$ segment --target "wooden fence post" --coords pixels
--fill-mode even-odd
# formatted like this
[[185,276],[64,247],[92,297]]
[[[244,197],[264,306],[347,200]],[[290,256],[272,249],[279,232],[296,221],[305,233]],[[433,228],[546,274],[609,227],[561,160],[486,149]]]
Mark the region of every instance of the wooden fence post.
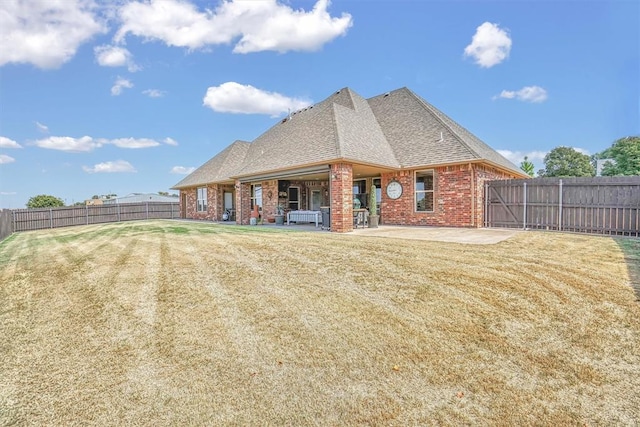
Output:
[[558,230],[561,231],[562,229],[562,224],[563,218],[562,214],[563,194],[563,183],[561,178],[559,181],[559,203],[558,224]]
[[527,183],[523,181],[523,229],[526,230],[527,218]]
[[484,227],[488,227],[490,222],[489,219],[489,204],[488,189],[489,185],[487,181],[485,181],[484,186],[484,203],[485,207],[484,212]]
[[49,209],[50,217],[50,228],[53,228],[52,210],[52,208]]
[[145,205],[146,207],[146,218],[148,221],[149,217],[149,204],[147,201]]
[[85,215],[86,225],[90,224],[89,223],[88,206],[89,205],[85,205]]
[[121,222],[121,214],[120,205],[117,201],[116,203],[117,209],[117,214],[118,222]]

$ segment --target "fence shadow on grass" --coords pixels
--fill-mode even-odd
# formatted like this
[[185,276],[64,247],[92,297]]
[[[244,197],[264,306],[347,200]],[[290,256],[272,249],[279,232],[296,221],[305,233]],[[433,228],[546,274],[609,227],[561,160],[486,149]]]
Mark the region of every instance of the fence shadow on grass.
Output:
[[625,261],[627,265],[629,276],[631,281],[631,285],[635,292],[638,301],[640,302],[640,239],[634,238],[617,238],[615,240],[623,252],[625,257]]

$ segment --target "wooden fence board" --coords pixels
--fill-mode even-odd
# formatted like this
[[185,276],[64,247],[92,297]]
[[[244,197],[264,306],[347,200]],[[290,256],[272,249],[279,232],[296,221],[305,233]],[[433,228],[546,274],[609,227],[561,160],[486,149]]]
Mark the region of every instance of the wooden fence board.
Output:
[[640,236],[640,177],[630,177],[552,178],[489,181],[485,189],[485,226],[492,227],[518,228],[573,231],[587,233]]
[[39,209],[23,209],[13,210],[13,231],[24,231],[72,226],[147,219],[170,219],[179,217],[179,203],[145,202],[143,203],[119,204]]

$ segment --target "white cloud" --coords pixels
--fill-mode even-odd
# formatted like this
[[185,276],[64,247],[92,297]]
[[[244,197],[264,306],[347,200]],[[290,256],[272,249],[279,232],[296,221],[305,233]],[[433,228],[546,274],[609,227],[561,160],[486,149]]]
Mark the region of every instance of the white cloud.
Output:
[[232,0],[223,2],[213,10],[208,9],[201,11],[193,4],[187,1],[173,0],[152,0],[144,3],[135,1],[125,5],[118,11],[122,25],[113,39],[121,44],[129,33],[150,40],[160,40],[170,46],[185,47],[191,50],[200,49],[209,46],[232,43],[236,39],[240,38],[232,51],[239,53],[246,53],[270,50],[279,52],[316,50],[335,38],[345,34],[352,25],[352,16],[345,12],[339,17],[331,17],[327,10],[330,0],[318,0],[312,11],[296,10],[275,0],[251,1]]
[[0,155],[0,164],[6,164],[14,162],[15,160],[14,158],[7,155],[1,154]]
[[48,133],[49,131],[49,127],[37,121],[35,122],[36,126],[40,132],[44,133]]
[[133,149],[147,148],[162,145],[158,141],[148,138],[119,138],[113,139],[97,138],[93,138],[89,136],[85,136],[80,138],[53,136],[35,141],[33,145],[43,148],[71,152],[89,152],[106,145],[114,145],[120,148]]
[[118,77],[114,85],[111,89],[111,93],[113,96],[117,96],[121,94],[124,88],[131,88],[135,85],[128,80],[124,78],[120,77]]
[[196,168],[194,167],[174,166],[170,171],[170,173],[175,174],[187,175],[193,172]]
[[78,47],[99,33],[105,32],[106,27],[95,15],[93,2],[85,0],[39,1],[17,1],[0,1],[0,26],[2,33],[0,40],[0,66],[10,63],[29,63],[44,69],[56,68],[68,61],[75,55]]
[[124,47],[108,45],[102,45],[94,48],[94,54],[99,65],[109,67],[116,67],[127,66],[129,72],[135,72],[140,70],[140,67],[136,65],[130,52]]
[[152,98],[164,97],[165,92],[161,91],[157,89],[146,89],[148,90],[144,90],[142,93]]
[[290,110],[293,111],[309,106],[311,102],[303,99],[287,97],[278,93],[265,91],[256,88],[250,85],[244,85],[234,82],[227,82],[215,87],[209,87],[203,100],[203,104],[217,112],[251,114],[268,114],[275,117]]
[[18,193],[14,191],[12,192],[0,192],[0,195],[5,196],[11,195],[15,195]]
[[129,162],[122,160],[118,160],[116,161],[109,161],[97,164],[92,167],[83,166],[82,168],[85,172],[90,173],[130,173],[137,172],[133,166]]
[[41,148],[72,152],[88,152],[102,146],[102,141],[96,140],[89,136],[84,136],[80,138],[66,137],[52,136],[47,138],[41,139],[34,142],[35,145]]
[[526,152],[521,151],[501,150],[495,150],[500,154],[518,166],[523,161],[525,156],[527,157],[529,161],[536,163],[543,162],[544,158],[548,151],[537,151],[537,150]]
[[0,148],[22,148],[20,144],[13,140],[3,136],[0,136]]
[[106,141],[107,144],[112,144],[118,147],[122,148],[126,148],[133,149],[154,147],[160,145],[160,143],[152,139],[144,138],[119,138],[115,139]]
[[178,144],[178,142],[173,139],[169,137],[168,137],[164,139],[163,142],[168,145],[177,146]]
[[472,42],[464,49],[464,55],[472,57],[478,65],[485,68],[489,68],[500,63],[506,59],[509,55],[512,43],[507,30],[500,29],[498,25],[489,22],[485,22],[477,28],[476,32],[472,38]]
[[548,97],[547,91],[543,88],[538,86],[527,86],[517,91],[511,91],[503,90],[500,94],[493,97],[494,100],[500,98],[512,99],[516,99],[521,101],[535,103],[540,103],[545,101]]

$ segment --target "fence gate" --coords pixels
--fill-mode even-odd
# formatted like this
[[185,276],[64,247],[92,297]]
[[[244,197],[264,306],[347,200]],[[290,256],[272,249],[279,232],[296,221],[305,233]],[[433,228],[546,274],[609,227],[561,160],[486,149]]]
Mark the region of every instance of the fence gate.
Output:
[[640,236],[640,176],[628,177],[551,178],[489,181],[485,185],[485,198],[484,227],[493,227],[555,230],[602,234]]

